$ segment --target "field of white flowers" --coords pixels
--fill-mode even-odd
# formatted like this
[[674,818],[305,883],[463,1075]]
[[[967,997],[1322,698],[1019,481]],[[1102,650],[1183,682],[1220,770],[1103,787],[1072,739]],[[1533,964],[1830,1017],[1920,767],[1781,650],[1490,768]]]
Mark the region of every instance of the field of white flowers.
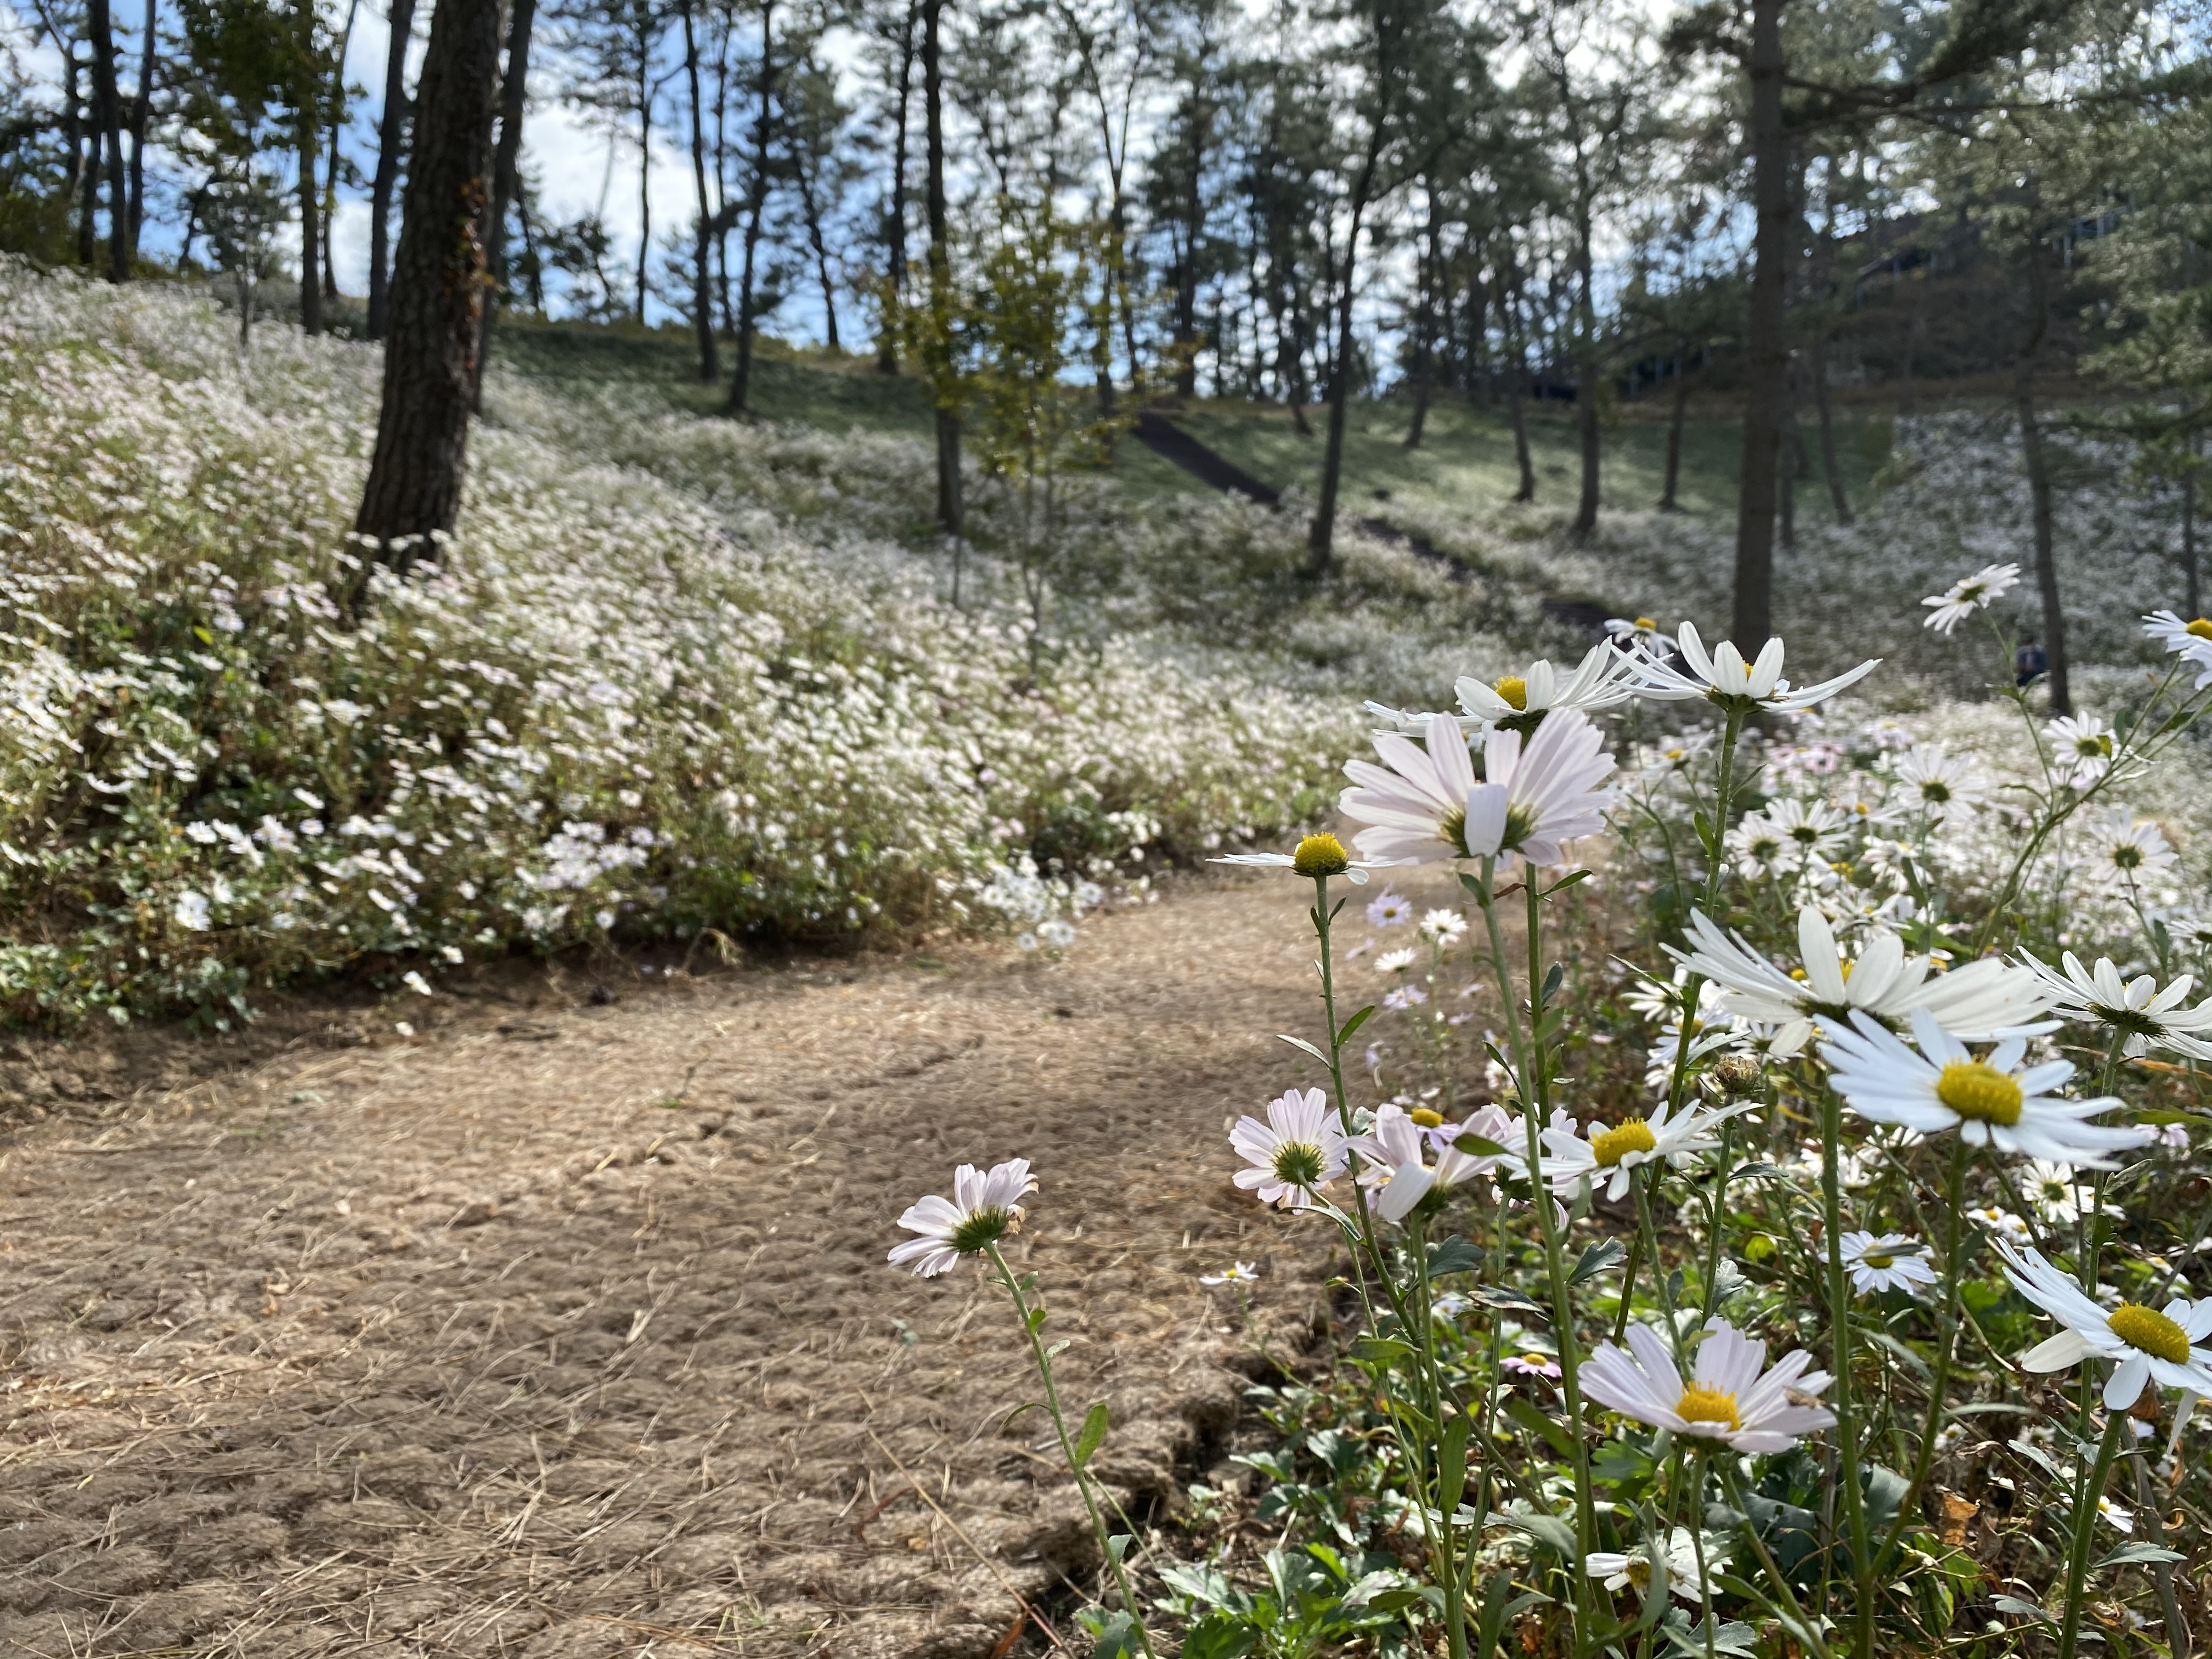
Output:
[[0,1001],[10,1017],[55,1022],[185,1008],[225,1024],[247,1011],[254,990],[366,963],[387,982],[427,991],[447,964],[602,939],[696,940],[703,929],[822,939],[1002,925],[1050,945],[1087,905],[1139,890],[1156,862],[1310,820],[1356,726],[1346,696],[1315,695],[1346,660],[1402,690],[1450,671],[1443,641],[1486,601],[1401,552],[1369,544],[1348,562],[1373,600],[1350,625],[1326,619],[1296,591],[1297,529],[1227,502],[1140,518],[1100,489],[1055,553],[1042,629],[1009,572],[967,549],[963,605],[949,604],[950,556],[908,550],[928,467],[910,445],[675,416],[618,389],[584,398],[495,376],[457,545],[419,580],[377,584],[357,625],[332,600],[352,574],[344,539],[367,460],[378,361],[372,349],[269,330],[243,362],[212,303],[152,285],[121,289],[0,269],[0,561],[9,708],[0,744]]

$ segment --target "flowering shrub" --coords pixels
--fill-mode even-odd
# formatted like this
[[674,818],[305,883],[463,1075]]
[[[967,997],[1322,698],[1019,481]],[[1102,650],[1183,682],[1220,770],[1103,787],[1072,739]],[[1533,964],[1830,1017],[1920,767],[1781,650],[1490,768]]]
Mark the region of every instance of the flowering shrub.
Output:
[[[1054,1392],[1035,1279],[1014,1279],[997,1247],[1023,1206],[927,1200],[902,1218],[929,1273],[981,1254],[1015,1298],[1112,1582],[1087,1619],[1101,1655],[1164,1651],[1154,1632],[1179,1625],[1183,1656],[1377,1653],[1838,1656],[2190,1650],[2212,1487],[2193,1408],[2212,1389],[2212,1186],[2202,1156],[2212,1025],[2196,832],[2167,808],[2205,796],[2194,735],[2212,706],[2212,622],[2154,612],[2142,633],[2159,666],[2100,679],[2094,713],[2052,721],[2011,681],[2012,639],[1988,641],[1994,696],[1914,726],[1843,702],[1876,684],[1872,660],[1810,686],[1790,684],[1778,640],[1756,654],[1626,621],[1571,674],[1544,662],[1458,691],[1456,714],[1371,708],[1383,724],[1338,803],[1358,832],[1229,860],[1309,885],[1322,1018],[1229,1134],[1236,1188],[1342,1241],[1356,1328],[1334,1377],[1255,1391],[1274,1449],[1247,1455],[1269,1546],[1240,1560],[1235,1527],[1197,1563],[1115,1514],[1088,1463],[1111,1426],[1099,1405],[1072,1436]],[[1986,570],[1926,604],[1950,650],[1973,652],[2005,585]],[[1412,865],[1449,868],[1464,902],[1421,914],[1385,881]],[[1198,1486],[1192,1504],[1218,1528],[1233,1496]],[[1025,1199],[1038,1183],[1024,1162],[991,1178]],[[1248,1296],[1258,1263],[1214,1279]],[[1640,960],[1623,973],[1607,952],[1632,938]]]
[[[253,990],[371,957],[425,977],[469,957],[618,936],[688,938],[704,927],[826,937],[1005,925],[1049,944],[1104,884],[1140,882],[1145,859],[1276,832],[1310,816],[1355,727],[1291,690],[1279,655],[1193,653],[1166,632],[1078,640],[1040,661],[1022,624],[988,603],[961,611],[938,600],[932,566],[881,538],[890,517],[857,509],[822,438],[741,439],[717,422],[612,424],[514,381],[477,441],[459,540],[415,580],[374,579],[358,622],[333,602],[355,570],[345,542],[372,430],[377,356],[368,349],[268,330],[243,363],[214,308],[176,290],[99,286],[0,267],[0,580],[9,703],[0,739],[0,1000],[16,1019],[194,1007],[221,1021],[244,1014]],[[878,477],[901,458],[852,444]],[[718,458],[753,457],[710,489]]]

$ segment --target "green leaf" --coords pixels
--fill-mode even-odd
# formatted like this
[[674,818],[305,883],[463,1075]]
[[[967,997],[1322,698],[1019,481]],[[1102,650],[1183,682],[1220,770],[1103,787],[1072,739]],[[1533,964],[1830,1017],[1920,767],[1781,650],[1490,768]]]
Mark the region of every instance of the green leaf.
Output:
[[1364,1605],[1376,1611],[1388,1613],[1400,1613],[1412,1607],[1423,1604],[1425,1599],[1419,1590],[1397,1588],[1380,1591],[1365,1599]]
[[1896,1515],[1909,1487],[1909,1481],[1901,1474],[1878,1464],[1869,1464],[1863,1467],[1862,1477],[1866,1494],[1867,1514],[1871,1522],[1877,1527],[1886,1527]]
[[1577,1285],[1613,1267],[1626,1255],[1626,1249],[1619,1240],[1608,1238],[1593,1243],[1583,1251],[1570,1275],[1570,1285]]
[[1999,1611],[2014,1617],[2029,1619],[2056,1629],[2056,1622],[2038,1605],[2008,1595],[1998,1595],[1992,1598],[1992,1605]]
[[1126,1559],[1130,1547],[1134,1542],[1134,1534],[1119,1534],[1109,1535],[1107,1540],[1107,1549],[1110,1562],[1117,1565]]
[[1523,1293],[1503,1287],[1479,1286],[1468,1293],[1472,1300],[1497,1310],[1510,1312],[1519,1316],[1548,1321],[1551,1310]]
[[1328,1056],[1315,1045],[1302,1038],[1285,1034],[1279,1034],[1279,1039],[1302,1051],[1326,1066],[1329,1063]]
[[1432,1279],[1450,1273],[1471,1271],[1480,1267],[1484,1259],[1484,1253],[1463,1237],[1451,1237],[1437,1242],[1428,1249],[1427,1271]]
[[2095,1563],[2093,1571],[2101,1571],[2108,1567],[2136,1563],[2180,1562],[2187,1559],[2183,1553],[2144,1542],[2131,1542],[2115,1548]]
[[1593,873],[1589,869],[1583,869],[1571,873],[1545,890],[1543,896],[1547,898],[1588,878]]
[[1109,1413],[1106,1404],[1102,1401],[1092,1405],[1086,1414],[1074,1444],[1073,1457],[1076,1466],[1080,1468],[1087,1465],[1106,1437],[1109,1426]]
[[1547,975],[1544,982],[1541,995],[1543,1000],[1548,1003],[1556,994],[1563,982],[1565,971],[1565,962],[1555,962]]
[[1127,1612],[1117,1610],[1107,1616],[1099,1629],[1091,1659],[1125,1659],[1142,1652],[1135,1625]]
[[1507,1397],[1504,1405],[1505,1413],[1524,1429],[1540,1439],[1563,1458],[1571,1455],[1571,1441],[1556,1420],[1524,1396],[1516,1394]]
[[1499,1513],[1498,1519],[1527,1533],[1537,1543],[1571,1561],[1580,1554],[1574,1533],[1565,1521],[1554,1516],[1530,1510],[1510,1510]]
[[1260,1633],[1249,1620],[1229,1613],[1217,1612],[1206,1616],[1190,1628],[1185,1637],[1181,1651],[1182,1659],[1244,1659],[1253,1652]]
[[1359,1339],[1353,1343],[1352,1352],[1355,1358],[1366,1363],[1388,1365],[1414,1352],[1413,1346],[1396,1339],[1369,1336]]
[[1353,1035],[1375,1012],[1375,1005],[1370,1004],[1362,1008],[1351,1017],[1338,1033],[1336,1043],[1339,1048],[1350,1042]]
[[1467,1466],[1466,1457],[1470,1421],[1463,1413],[1449,1421],[1439,1441],[1439,1474],[1437,1501],[1438,1508],[1448,1515],[1457,1508],[1464,1491]]
[[1041,1328],[1046,1321],[1047,1316],[1046,1310],[1041,1307],[1031,1308],[1027,1316],[1028,1328],[1033,1332]]
[[1508,1154],[1509,1149],[1499,1143],[1481,1136],[1464,1133],[1455,1139],[1452,1144],[1456,1150],[1473,1156],[1486,1157],[1497,1157]]

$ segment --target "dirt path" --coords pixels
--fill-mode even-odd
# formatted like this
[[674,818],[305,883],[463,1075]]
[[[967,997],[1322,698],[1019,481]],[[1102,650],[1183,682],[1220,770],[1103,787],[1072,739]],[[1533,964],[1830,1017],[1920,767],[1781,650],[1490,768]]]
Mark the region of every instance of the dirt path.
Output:
[[85,1109],[1,1137],[0,1651],[28,1656],[143,1653],[577,1655],[720,1650],[765,1654],[985,1656],[1016,1620],[1014,1594],[1049,1595],[1089,1541],[1035,1413],[1001,1422],[1030,1393],[1005,1308],[969,1270],[925,1285],[884,1266],[896,1212],[962,1160],[1030,1156],[1044,1183],[1020,1247],[1045,1278],[1076,1399],[1109,1398],[1119,1425],[1103,1467],[1132,1491],[1169,1487],[1177,1459],[1233,1413],[1243,1337],[1198,1272],[1257,1256],[1273,1317],[1310,1322],[1323,1245],[1314,1222],[1287,1228],[1231,1192],[1224,1123],[1295,1075],[1273,1033],[1313,1024],[1300,883],[1192,880],[1166,902],[1097,919],[1059,964],[993,953],[805,975],[748,971],[523,1022],[485,1013],[411,1045],[289,1055],[234,1075]]

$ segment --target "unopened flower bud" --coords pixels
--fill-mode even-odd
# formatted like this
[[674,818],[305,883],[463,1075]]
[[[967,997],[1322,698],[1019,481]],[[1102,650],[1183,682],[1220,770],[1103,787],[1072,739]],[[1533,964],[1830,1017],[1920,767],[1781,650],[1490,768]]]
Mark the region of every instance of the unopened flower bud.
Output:
[[1732,1054],[1721,1057],[1711,1067],[1709,1075],[1722,1093],[1733,1097],[1744,1097],[1758,1093],[1763,1085],[1765,1068],[1757,1056],[1747,1054]]

